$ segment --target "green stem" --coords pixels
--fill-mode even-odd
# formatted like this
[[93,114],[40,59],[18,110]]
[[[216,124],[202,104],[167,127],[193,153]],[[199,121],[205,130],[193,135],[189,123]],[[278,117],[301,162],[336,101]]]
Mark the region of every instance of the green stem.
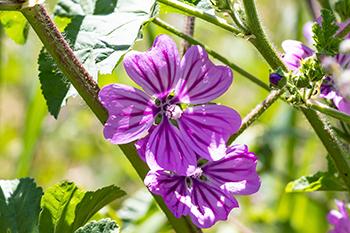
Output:
[[231,32],[236,35],[241,34],[240,30],[227,23],[225,19],[212,15],[207,13],[202,10],[198,9],[187,4],[176,0],[157,0],[158,2],[176,9],[188,14],[189,15],[197,17],[202,19],[213,24]]
[[170,32],[188,41],[192,44],[200,45],[201,46],[213,57],[232,68],[232,69],[256,84],[261,87],[268,91],[270,90],[269,86],[257,78],[253,75],[231,62],[226,58],[219,54],[209,47],[199,41],[188,35],[175,28],[162,20],[158,18],[154,18],[152,22],[157,25]]
[[24,2],[25,1],[17,0],[0,0],[0,10],[3,11],[8,11],[19,10],[21,9]]
[[257,49],[269,64],[271,68],[275,70],[279,68],[279,67],[286,70],[286,67],[277,54],[275,50],[269,41],[264,31],[260,22],[254,0],[243,0],[243,3],[247,19],[247,22],[249,29],[253,36],[249,38],[250,41]]
[[[304,114],[318,136],[321,140],[328,152],[335,162],[337,168],[341,176],[350,191],[350,168],[347,162],[347,158],[344,149],[343,145],[337,140],[329,125],[325,120],[321,119],[319,113],[318,113],[311,109],[301,108]],[[265,35],[259,20],[256,9],[254,0],[243,0],[243,2],[245,9],[249,26],[255,38],[253,42],[273,69],[280,67],[287,71],[286,67],[281,60],[279,56],[275,53],[267,39]]]
[[331,116],[341,121],[343,121],[349,124],[350,124],[350,116],[335,109],[330,107],[329,106],[314,100],[309,100],[307,103],[307,107],[312,108],[310,109],[316,110],[329,116]]
[[[105,123],[108,117],[107,112],[99,101],[98,96],[99,88],[96,83],[78,60],[69,46],[47,13],[43,5],[36,5],[32,7],[25,8],[21,10],[24,15],[35,31],[47,50],[54,59],[57,65],[65,76],[66,76],[90,108],[101,122],[101,123]],[[175,218],[160,197],[154,196],[155,199],[160,207],[168,218],[174,229],[178,233],[191,233],[202,232],[190,222],[188,218]],[[120,147],[137,172],[140,178],[143,180],[149,170],[147,166],[140,158],[137,153],[135,146],[131,142],[130,144],[120,145]]]
[[242,120],[242,124],[239,130],[235,134],[230,137],[227,143],[227,145],[229,145],[240,135],[250,126],[278,99],[284,92],[283,88],[282,90],[271,91],[271,92],[268,96],[262,103],[258,105]]
[[350,189],[350,167],[348,161],[349,154],[348,156],[344,149],[342,144],[338,140],[334,134],[334,133],[329,122],[328,122],[320,116],[320,114],[310,109],[302,108],[302,111],[312,126],[318,136],[329,153],[335,164],[338,170],[340,176],[343,180],[349,191]]

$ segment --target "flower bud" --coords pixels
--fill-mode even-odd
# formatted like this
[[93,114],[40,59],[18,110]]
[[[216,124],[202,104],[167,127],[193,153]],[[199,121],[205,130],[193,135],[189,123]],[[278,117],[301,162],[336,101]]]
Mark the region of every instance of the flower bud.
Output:
[[275,72],[277,73],[271,73],[269,77],[270,84],[272,87],[276,87],[280,88],[284,86],[286,84],[286,80],[284,76],[283,76],[279,73]]

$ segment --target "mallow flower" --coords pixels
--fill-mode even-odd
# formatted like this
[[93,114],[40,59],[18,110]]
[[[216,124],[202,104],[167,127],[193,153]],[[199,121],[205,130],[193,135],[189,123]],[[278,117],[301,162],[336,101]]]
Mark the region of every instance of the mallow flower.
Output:
[[124,59],[124,66],[127,73],[135,83],[139,85],[143,90],[120,84],[112,84],[104,87],[99,94],[99,99],[110,114],[104,128],[104,135],[106,139],[115,144],[123,144],[141,139],[142,149],[139,154],[144,158],[151,169],[161,168],[185,175],[188,169],[195,167],[197,163],[195,152],[201,154],[205,159],[216,161],[225,156],[226,146],[226,140],[239,129],[241,122],[240,115],[232,109],[224,106],[208,103],[220,96],[228,89],[232,82],[233,78],[231,70],[227,66],[214,65],[209,59],[205,50],[199,46],[193,46],[189,48],[181,60],[175,42],[166,35],[159,35],[154,42],[152,48],[145,52],[138,52],[134,51],[127,54]]
[[336,204],[338,208],[338,210],[331,210],[328,215],[327,217],[328,221],[332,226],[333,224],[333,229],[328,232],[331,233],[350,233],[350,221],[347,209],[345,203],[341,201],[336,200]]
[[260,187],[260,180],[256,170],[257,159],[253,153],[248,151],[247,146],[243,145],[236,145],[227,148],[226,155],[219,160],[202,162],[200,161],[198,166],[184,175],[175,173],[164,169],[150,170],[145,179],[145,184],[153,194],[162,196],[166,204],[176,217],[186,216],[190,216],[192,222],[200,228],[208,228],[220,220],[226,220],[232,209],[239,206],[237,201],[233,195],[248,195],[257,192]]

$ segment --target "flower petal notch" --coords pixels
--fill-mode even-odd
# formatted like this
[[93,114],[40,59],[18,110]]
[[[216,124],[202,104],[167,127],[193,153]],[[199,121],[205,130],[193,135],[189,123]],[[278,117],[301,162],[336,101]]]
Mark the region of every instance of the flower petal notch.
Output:
[[126,55],[124,61],[124,66],[127,73],[137,84],[141,86],[146,93],[150,96],[154,95],[159,98],[166,97],[173,88],[177,81],[179,65],[180,60],[177,48],[175,43],[172,39],[165,35],[160,35],[155,40],[151,49],[146,52],[131,52]]
[[231,195],[248,195],[257,192],[260,186],[260,180],[256,170],[256,158],[254,154],[248,151],[247,146],[234,146],[228,148],[226,156],[220,160],[216,161],[209,161],[203,165],[199,166],[186,174],[182,175],[162,169],[152,170],[148,173],[145,179],[145,183],[149,190],[155,194],[162,196],[166,204],[176,217],[186,216],[190,216],[194,224],[201,228],[208,228],[212,226],[219,220],[226,220],[232,209],[238,207],[238,201]]

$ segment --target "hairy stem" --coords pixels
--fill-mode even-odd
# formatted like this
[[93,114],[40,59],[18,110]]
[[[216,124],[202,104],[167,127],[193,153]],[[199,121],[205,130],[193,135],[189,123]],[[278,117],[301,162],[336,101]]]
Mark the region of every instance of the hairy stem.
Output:
[[[101,123],[105,123],[108,117],[107,112],[99,101],[98,96],[99,88],[96,83],[91,77],[76,57],[71,49],[55,25],[52,21],[43,5],[36,5],[32,7],[25,8],[21,10],[24,15],[35,31],[47,50],[54,59],[57,65],[65,76],[67,77],[90,108],[101,122]],[[192,233],[201,232],[186,218],[175,218],[160,197],[154,196],[155,199],[168,218],[174,229],[178,233]],[[135,146],[131,142],[130,144],[120,145],[120,147],[137,172],[140,178],[143,180],[149,170],[147,166],[140,158],[137,153]]]
[[235,134],[230,137],[227,143],[229,145],[240,135],[250,126],[270,107],[284,92],[283,90],[279,90],[275,91],[271,91],[271,92],[268,96],[262,103],[258,105],[243,119],[242,124],[239,130]]
[[350,190],[350,167],[348,161],[348,156],[345,151],[340,141],[336,138],[329,122],[322,118],[319,113],[309,109],[303,108],[302,107],[302,111],[312,126],[318,136],[329,153],[334,162],[341,177],[346,185],[348,190]]
[[[195,20],[196,18],[192,16],[186,16],[185,21],[184,33],[188,35],[189,36],[193,36],[194,34],[195,24]],[[184,55],[187,50],[191,45],[191,43],[187,40],[184,39],[182,42],[182,54]]]
[[[325,120],[321,119],[319,114],[312,109],[302,108],[302,111],[311,125],[314,131],[315,131],[328,152],[335,162],[337,168],[341,176],[350,191],[350,180],[349,176],[350,172],[350,168],[347,163],[346,154],[343,146],[335,137],[329,125]],[[243,0],[243,2],[249,26],[252,32],[255,37],[255,41],[252,41],[263,56],[273,69],[280,67],[286,71],[288,70],[281,60],[279,56],[275,53],[266,36],[263,30],[258,17],[256,8],[254,0]]]
[[157,0],[158,2],[168,6],[172,7],[181,11],[188,14],[189,15],[200,18],[204,20],[222,28],[231,32],[236,35],[241,34],[240,30],[227,23],[226,20],[216,16],[207,13],[203,11],[189,5],[185,3],[175,0]]
[[275,50],[269,41],[264,31],[260,22],[254,0],[243,0],[243,3],[247,19],[247,22],[249,29],[253,36],[250,37],[250,41],[257,49],[273,69],[281,68],[286,69],[286,67],[277,54]]
[[259,79],[253,75],[231,62],[226,58],[219,54],[209,47],[199,41],[188,35],[175,28],[162,20],[156,17],[152,22],[157,25],[170,32],[188,41],[192,44],[194,44],[202,46],[211,56],[220,61],[228,66],[232,69],[256,84],[261,87],[268,91],[270,90],[269,86]]

